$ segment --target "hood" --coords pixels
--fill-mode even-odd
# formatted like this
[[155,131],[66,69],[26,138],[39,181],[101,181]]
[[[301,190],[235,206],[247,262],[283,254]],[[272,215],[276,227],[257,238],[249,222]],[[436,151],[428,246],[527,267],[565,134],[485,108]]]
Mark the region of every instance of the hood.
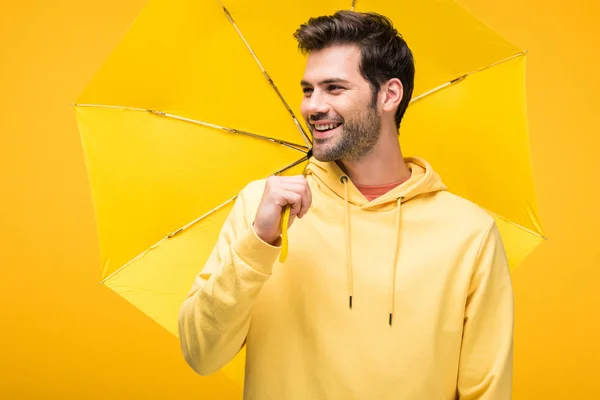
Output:
[[402,205],[416,198],[420,195],[441,191],[448,189],[440,177],[424,159],[416,157],[404,157],[405,162],[411,173],[410,178],[385,194],[370,202],[365,198],[348,177],[335,162],[321,162],[312,157],[309,162],[304,172],[305,176],[312,175],[319,183],[320,189],[344,203],[345,207],[345,264],[347,268],[349,308],[352,309],[353,299],[353,281],[352,246],[361,244],[351,242],[351,219],[350,207],[355,206],[367,211],[384,211],[395,210],[396,235],[391,249],[394,253],[392,265],[388,266],[390,271],[388,311],[389,317],[388,325],[392,326],[395,300],[396,269],[398,262],[398,254],[400,247],[399,239],[402,226]]
[[397,207],[397,203],[399,199],[404,203],[420,195],[448,189],[440,177],[424,159],[416,157],[404,157],[405,162],[411,173],[410,179],[382,196],[369,203],[348,177],[335,162],[321,162],[312,157],[306,168],[305,175],[313,175],[322,185],[322,189],[343,201],[366,210],[388,211]]

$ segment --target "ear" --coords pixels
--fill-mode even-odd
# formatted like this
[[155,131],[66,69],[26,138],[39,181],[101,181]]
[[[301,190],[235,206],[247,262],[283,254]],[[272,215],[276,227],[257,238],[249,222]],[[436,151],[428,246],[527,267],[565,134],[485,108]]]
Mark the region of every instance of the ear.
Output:
[[383,111],[390,112],[395,112],[399,105],[403,97],[403,86],[401,81],[397,78],[393,78],[385,83],[382,87],[383,97]]

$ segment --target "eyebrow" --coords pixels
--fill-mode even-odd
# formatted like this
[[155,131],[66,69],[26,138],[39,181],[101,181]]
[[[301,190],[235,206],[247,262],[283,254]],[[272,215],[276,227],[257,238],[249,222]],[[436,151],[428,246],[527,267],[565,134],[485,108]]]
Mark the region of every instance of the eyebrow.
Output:
[[[319,85],[324,85],[328,84],[337,83],[349,84],[350,82],[341,78],[329,78],[319,82],[318,86]],[[300,84],[302,85],[300,86],[312,86],[310,83],[304,80],[301,80]]]

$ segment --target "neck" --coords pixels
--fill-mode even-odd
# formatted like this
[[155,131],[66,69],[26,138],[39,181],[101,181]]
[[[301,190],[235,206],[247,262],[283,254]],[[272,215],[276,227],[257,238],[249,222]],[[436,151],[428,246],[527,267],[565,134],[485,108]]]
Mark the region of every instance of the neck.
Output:
[[410,177],[411,173],[404,160],[401,150],[397,133],[395,129],[389,129],[386,131],[382,131],[379,141],[371,151],[358,160],[341,160],[337,162],[340,167],[349,177],[355,184],[368,186],[375,185],[384,185],[404,181]]

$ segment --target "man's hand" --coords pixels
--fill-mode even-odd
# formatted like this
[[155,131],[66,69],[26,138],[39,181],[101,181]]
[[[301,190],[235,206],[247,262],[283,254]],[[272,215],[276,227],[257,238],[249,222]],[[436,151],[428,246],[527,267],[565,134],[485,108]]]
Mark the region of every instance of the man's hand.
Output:
[[281,234],[281,224],[282,212],[285,206],[289,204],[291,208],[289,223],[288,227],[291,226],[296,217],[301,218],[305,215],[311,206],[312,198],[311,190],[305,178],[301,175],[297,176],[273,176],[268,178],[261,202],[260,202],[253,225],[255,231],[259,238],[269,244],[274,245]]

